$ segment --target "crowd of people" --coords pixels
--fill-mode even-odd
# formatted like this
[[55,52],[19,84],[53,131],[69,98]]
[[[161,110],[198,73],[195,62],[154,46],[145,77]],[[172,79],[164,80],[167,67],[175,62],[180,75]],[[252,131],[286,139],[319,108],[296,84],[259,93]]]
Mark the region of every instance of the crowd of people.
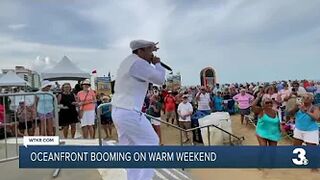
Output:
[[[157,46],[158,42],[154,42],[143,40],[134,40],[130,42],[131,53],[121,63],[117,72],[114,88],[113,95],[99,94],[91,88],[91,82],[87,79],[79,81],[73,89],[70,83],[65,83],[61,86],[57,81],[55,85],[48,81],[43,81],[40,90],[34,94],[23,94],[23,90],[18,90],[16,95],[0,95],[0,137],[2,127],[13,136],[35,135],[48,136],[58,135],[57,130],[61,130],[64,138],[76,138],[77,124],[80,123],[83,139],[94,138],[99,122],[104,131],[106,140],[112,136],[113,127],[117,130],[118,144],[130,146],[150,145],[155,146],[163,143],[161,132],[161,122],[187,130],[199,125],[200,118],[215,112],[226,112],[230,114],[240,114],[240,126],[248,125],[248,120],[255,125],[257,141],[260,146],[277,146],[283,135],[292,135],[294,145],[319,145],[320,111],[320,81],[281,81],[269,83],[251,83],[215,84],[211,86],[201,86],[181,87],[177,89],[165,87],[165,80],[166,70],[172,69],[160,61],[159,57],[154,54],[159,48]],[[152,179],[155,172],[151,169],[127,169],[127,179]],[[194,135],[201,137],[196,132],[184,131],[181,138],[182,143],[189,143],[193,145]]]
[[[76,130],[76,124],[80,122],[83,138],[95,138],[95,132],[97,125],[97,107],[102,103],[107,103],[111,100],[110,96],[103,94],[96,94],[96,92],[90,88],[91,82],[87,79],[83,81],[79,81],[73,89],[70,83],[65,83],[60,87],[57,82],[55,85],[48,81],[43,81],[40,90],[34,95],[28,95],[6,96],[0,98],[0,123],[1,127],[6,126],[7,136],[22,136],[26,135],[31,136],[35,135],[50,136],[55,135],[57,128],[61,130],[64,138],[75,138]],[[111,138],[112,132],[111,105],[102,106],[101,117],[101,121],[102,127],[105,132],[106,136],[105,138]],[[57,97],[57,107],[55,107],[54,97]],[[59,118],[56,118],[55,109],[58,109],[58,114]],[[60,127],[56,127],[55,121],[59,119],[58,126]],[[21,90],[17,90],[16,93],[25,93]],[[69,135],[69,130],[72,133]]]
[[[178,125],[186,129],[191,128],[191,116],[198,112],[209,114],[212,112],[219,112],[224,111],[232,114],[239,113],[241,117],[241,124],[249,124],[245,116],[253,115],[256,126],[256,131],[257,139],[260,145],[276,145],[283,135],[292,132],[295,146],[303,143],[316,145],[319,144],[319,128],[320,114],[319,110],[320,100],[320,82],[303,80],[304,81],[284,81],[268,83],[263,83],[227,84],[221,85],[217,84],[214,88],[199,86],[188,87],[173,91],[169,90],[164,86],[160,88],[156,86],[150,88],[146,97],[143,110],[154,117],[160,117],[162,111],[167,122]],[[160,124],[153,120],[151,122],[160,138],[161,144],[161,137]],[[190,139],[186,134],[183,141],[187,143]]]
[[[291,133],[294,140],[294,145],[300,145],[303,143],[316,145],[319,144],[319,122],[320,113],[319,109],[320,101],[320,82],[302,80],[304,81],[285,81],[269,83],[265,83],[225,84],[221,85],[217,84],[214,88],[210,88],[203,86],[194,86],[171,90],[167,89],[165,85],[161,87],[155,86],[150,86],[144,102],[142,111],[154,117],[159,118],[163,115],[164,119],[168,122],[179,126],[185,129],[191,129],[191,119],[192,115],[198,112],[207,114],[224,111],[231,114],[240,113],[241,124],[247,124],[245,116],[253,115],[256,126],[256,134],[259,145],[276,145],[283,135],[283,133]],[[65,83],[60,87],[55,86],[55,95],[52,91],[54,85],[48,81],[43,82],[38,95],[34,96],[29,95],[22,97],[17,96],[8,98],[1,98],[0,103],[0,122],[4,123],[5,112],[6,112],[8,121],[12,124],[7,130],[14,133],[16,128],[18,136],[29,135],[54,135],[56,131],[53,96],[56,96],[59,104],[59,125],[65,138],[70,137],[75,139],[76,129],[76,124],[80,122],[82,131],[82,138],[94,138],[97,125],[97,107],[102,103],[107,103],[111,101],[111,95],[98,94],[90,88],[90,80],[80,81],[73,89],[69,83]],[[111,106],[102,106],[101,120],[101,124],[107,138],[111,138],[113,126],[111,112]],[[151,118],[150,121],[162,144],[160,122]],[[183,135],[183,143],[192,142],[192,133]],[[16,113],[15,121],[13,116],[10,117],[9,112]],[[40,93],[50,93],[53,95],[45,94]],[[12,125],[14,121],[18,123]],[[38,132],[34,131],[38,128]]]

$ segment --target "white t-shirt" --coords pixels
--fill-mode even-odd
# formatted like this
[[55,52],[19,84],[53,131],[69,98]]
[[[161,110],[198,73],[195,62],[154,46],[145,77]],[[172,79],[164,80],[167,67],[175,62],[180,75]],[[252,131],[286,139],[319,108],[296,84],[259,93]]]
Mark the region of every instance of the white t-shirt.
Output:
[[209,93],[202,94],[201,92],[198,103],[198,110],[211,110],[210,106],[209,104],[211,100],[210,97]]
[[307,92],[304,87],[301,87],[301,85],[298,89],[297,94],[300,96],[304,95],[303,94],[307,93]]
[[[181,102],[178,107],[178,112],[179,110],[182,116],[183,116],[190,113],[191,112],[193,112],[193,108],[191,104],[189,102],[185,103]],[[187,116],[186,119],[181,119],[183,118],[179,117],[179,121],[191,121],[191,115],[189,116]]]
[[291,92],[289,89],[287,90],[284,89],[280,91],[281,98],[283,102],[284,103],[282,103],[285,107],[287,103],[288,102],[284,101],[285,98],[290,96]]
[[315,94],[316,94],[320,93],[320,85],[316,85],[317,90],[316,90]]

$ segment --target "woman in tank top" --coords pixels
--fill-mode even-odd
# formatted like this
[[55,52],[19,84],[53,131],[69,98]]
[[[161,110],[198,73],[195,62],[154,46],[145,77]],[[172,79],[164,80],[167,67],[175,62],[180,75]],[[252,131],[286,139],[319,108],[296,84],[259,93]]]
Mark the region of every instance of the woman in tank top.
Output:
[[90,88],[91,84],[90,80],[86,79],[81,83],[83,90],[77,93],[77,100],[80,111],[81,112],[83,112],[80,118],[81,128],[82,126],[82,132],[83,138],[87,139],[88,138],[94,138],[94,133],[95,117],[96,97],[96,95],[94,91]]
[[258,96],[253,103],[252,108],[253,106],[253,111],[257,116],[258,114],[258,121],[256,129],[256,135],[260,146],[277,146],[278,141],[281,139],[281,125],[280,120],[278,116],[278,112],[273,109],[273,103],[272,99],[268,98],[263,98],[262,103],[262,107],[257,106],[258,102],[262,100],[263,94],[259,92]]
[[296,106],[292,109],[289,113],[295,116],[295,120],[294,139],[293,145],[297,146],[301,146],[304,142],[307,145],[318,145],[319,143],[319,127],[316,121],[320,121],[320,112],[319,107],[313,105],[312,103],[314,100],[313,94],[309,93],[307,93],[302,96],[302,102],[297,102]]

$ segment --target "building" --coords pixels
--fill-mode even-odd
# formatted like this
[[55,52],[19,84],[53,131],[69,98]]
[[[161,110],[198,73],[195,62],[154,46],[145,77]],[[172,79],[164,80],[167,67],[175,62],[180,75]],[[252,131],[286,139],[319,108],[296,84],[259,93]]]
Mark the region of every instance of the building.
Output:
[[217,83],[216,74],[215,70],[214,69],[210,67],[205,67],[207,68],[202,69],[200,73],[200,81],[202,86],[205,86],[211,88],[215,87],[216,83]]
[[32,85],[31,83],[32,88],[39,89],[40,89],[41,85],[41,81],[40,74],[38,72],[34,71],[32,71]]
[[35,71],[34,71],[27,69],[23,66],[16,66],[15,69],[2,69],[2,73],[5,74],[9,72],[10,71],[14,71],[16,74],[27,82],[28,82],[31,87],[34,88],[40,88],[40,74]]
[[177,75],[169,75],[167,78],[166,82],[166,86],[168,90],[172,90],[172,91],[180,89],[181,85],[181,77],[180,73],[175,74]]
[[108,95],[112,94],[112,89],[111,76],[109,72],[108,76],[99,77],[95,77],[95,78],[94,82],[97,93],[99,94],[104,93],[102,94]]
[[16,66],[15,69],[16,74],[22,78],[31,85],[32,85],[32,71],[28,69],[27,69],[23,66]]

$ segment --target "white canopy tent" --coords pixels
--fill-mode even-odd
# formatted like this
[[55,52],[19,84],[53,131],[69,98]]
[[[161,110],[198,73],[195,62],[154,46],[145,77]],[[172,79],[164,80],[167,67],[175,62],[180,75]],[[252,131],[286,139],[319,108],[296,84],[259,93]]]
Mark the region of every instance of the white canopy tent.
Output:
[[3,75],[0,79],[0,86],[3,87],[19,87],[30,86],[28,82],[27,82],[23,79],[18,76],[15,72],[11,71],[7,72],[9,73]]
[[73,63],[68,57],[64,56],[61,61],[52,68],[47,70],[41,74],[43,80],[55,81],[60,80],[77,80],[90,79],[90,74],[82,70]]

